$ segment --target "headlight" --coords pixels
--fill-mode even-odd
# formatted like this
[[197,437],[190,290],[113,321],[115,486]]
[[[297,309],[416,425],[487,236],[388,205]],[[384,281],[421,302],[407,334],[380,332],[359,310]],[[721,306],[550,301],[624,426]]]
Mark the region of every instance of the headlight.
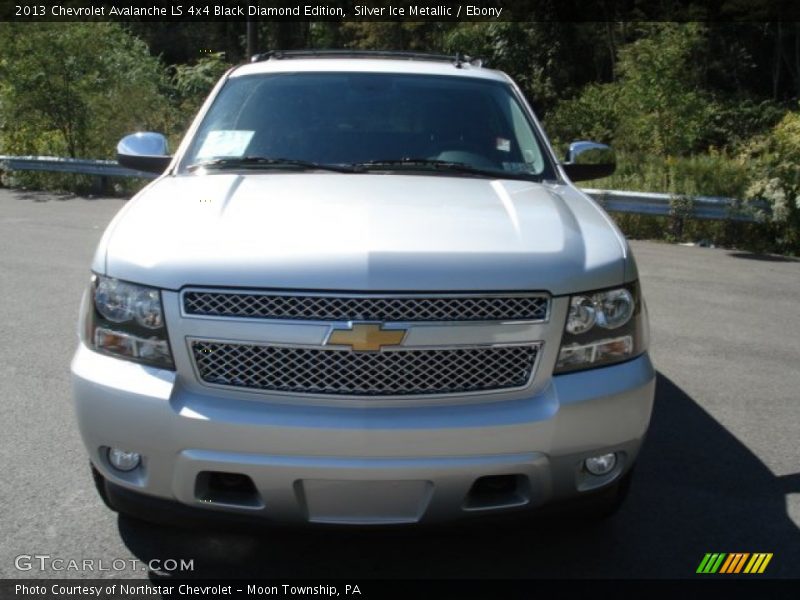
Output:
[[571,334],[580,334],[592,328],[595,324],[597,319],[596,314],[596,309],[593,300],[586,296],[575,296],[570,299],[570,305],[566,329]]
[[623,287],[580,294],[571,297],[567,319],[555,371],[559,373],[607,365],[624,361],[639,355],[646,350],[647,332],[646,312],[641,301],[638,282]]
[[616,329],[626,324],[633,315],[635,306],[633,295],[628,289],[621,288],[594,293],[589,295],[579,295],[571,297],[566,329],[569,334],[578,335],[586,332],[596,325],[606,329]]
[[603,292],[594,295],[594,301],[597,312],[597,324],[602,327],[608,329],[616,329],[626,324],[633,315],[635,306],[633,296],[629,290],[622,288]]
[[96,351],[163,368],[174,369],[163,313],[160,290],[102,276],[94,276],[89,289],[84,299],[82,337],[84,343]]

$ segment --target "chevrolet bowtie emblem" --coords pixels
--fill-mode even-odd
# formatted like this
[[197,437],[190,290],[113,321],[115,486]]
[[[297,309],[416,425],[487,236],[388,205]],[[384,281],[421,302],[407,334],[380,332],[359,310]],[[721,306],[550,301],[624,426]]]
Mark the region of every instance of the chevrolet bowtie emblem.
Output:
[[404,338],[407,331],[402,329],[384,330],[380,324],[370,323],[355,324],[349,329],[333,329],[325,345],[339,345],[350,346],[353,351],[378,351],[384,346],[400,345]]

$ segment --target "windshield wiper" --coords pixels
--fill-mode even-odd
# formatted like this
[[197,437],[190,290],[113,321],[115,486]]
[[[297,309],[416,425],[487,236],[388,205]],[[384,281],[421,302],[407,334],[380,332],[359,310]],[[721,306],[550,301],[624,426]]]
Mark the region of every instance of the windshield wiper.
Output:
[[349,165],[356,169],[363,170],[400,169],[407,168],[411,170],[418,169],[437,171],[445,171],[499,178],[541,180],[538,175],[531,173],[479,168],[462,162],[450,161],[438,159],[414,158],[403,158],[399,159],[376,160]]
[[530,173],[477,168],[466,163],[438,159],[416,158],[387,159],[347,164],[328,164],[302,160],[256,156],[245,156],[243,157],[226,157],[206,160],[188,166],[187,170],[192,171],[202,168],[218,169],[237,168],[264,168],[283,167],[300,170],[322,170],[343,173],[362,173],[372,170],[398,169],[443,171],[496,178],[540,180],[540,176]]
[[202,161],[188,166],[187,170],[193,171],[202,168],[213,168],[217,169],[234,168],[288,167],[303,170],[321,170],[345,173],[352,173],[357,171],[353,166],[318,163],[301,160],[255,156],[245,156],[243,157],[233,157],[219,158]]

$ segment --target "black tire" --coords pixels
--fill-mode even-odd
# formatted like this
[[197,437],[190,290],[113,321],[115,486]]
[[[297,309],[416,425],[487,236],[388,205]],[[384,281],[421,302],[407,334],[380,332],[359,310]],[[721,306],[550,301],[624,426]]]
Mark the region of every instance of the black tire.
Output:
[[571,507],[570,514],[578,519],[590,521],[601,521],[612,517],[619,511],[628,495],[633,477],[633,470],[631,470],[609,487],[580,499]]
[[106,506],[112,511],[117,512],[116,508],[112,503],[109,497],[106,485],[106,480],[91,462],[90,466],[93,480],[98,494]]

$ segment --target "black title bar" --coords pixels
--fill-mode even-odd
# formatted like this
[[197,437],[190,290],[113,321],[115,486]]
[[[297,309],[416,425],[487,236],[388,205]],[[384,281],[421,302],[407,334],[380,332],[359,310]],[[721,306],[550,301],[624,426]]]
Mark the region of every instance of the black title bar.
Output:
[[0,21],[205,21],[223,20],[228,21],[416,21],[561,21],[578,22],[601,21],[725,21],[735,22],[800,21],[800,2],[793,0],[666,0],[659,2],[648,0],[497,0],[465,2],[439,1],[309,0],[288,1],[264,0],[62,0],[0,0]]
[[704,598],[723,597],[727,600],[762,598],[781,599],[796,598],[797,580],[778,580],[715,576],[696,576],[685,580],[592,580],[584,579],[562,580],[334,580],[178,580],[170,578],[156,578],[149,580],[79,579],[0,580],[0,595],[1,599],[76,600],[87,598],[102,600],[177,599],[229,598],[234,599],[278,599],[333,598],[359,600],[403,599],[412,600],[452,598],[501,598],[505,600],[526,599],[557,593],[557,597],[605,597],[626,598],[639,597],[657,589],[659,594],[668,598]]

